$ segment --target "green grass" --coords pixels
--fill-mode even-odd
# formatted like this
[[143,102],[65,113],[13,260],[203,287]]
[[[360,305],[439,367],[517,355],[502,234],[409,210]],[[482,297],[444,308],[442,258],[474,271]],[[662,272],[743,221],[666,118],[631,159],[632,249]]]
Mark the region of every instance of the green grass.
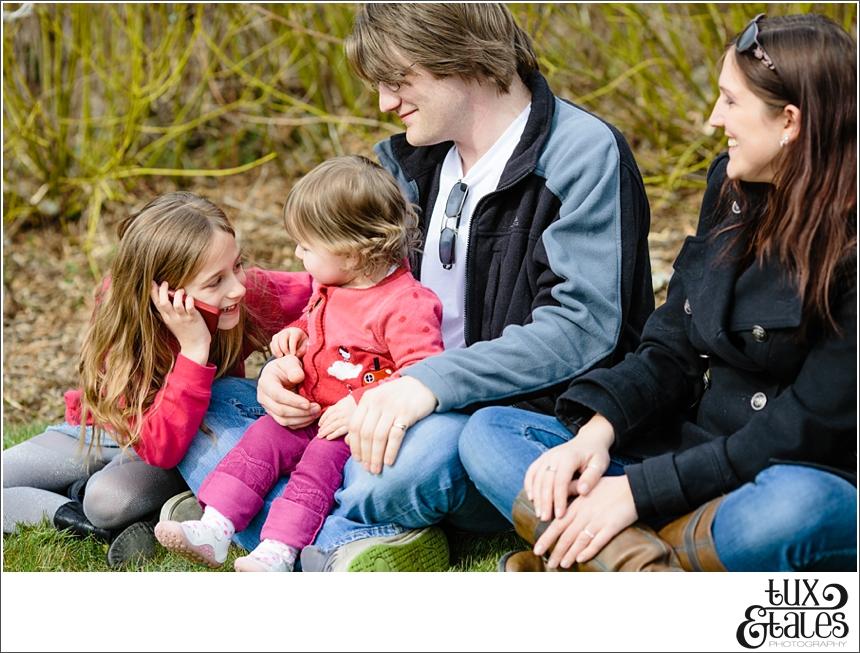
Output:
[[[80,539],[65,532],[59,532],[46,522],[37,526],[22,527],[16,535],[4,535],[3,548],[3,571],[92,572],[118,571],[109,567],[106,562],[107,545],[90,538]],[[451,572],[493,572],[501,555],[509,550],[526,548],[521,540],[513,532],[492,536],[448,536],[451,552]],[[121,571],[164,572],[203,572],[212,570],[193,563],[161,548],[155,557],[141,564],[125,567]],[[231,545],[225,565],[217,571],[232,571],[234,559],[244,553],[236,545]]]
[[511,530],[511,532],[490,536],[448,535],[452,566],[447,570],[454,572],[495,572],[499,558],[507,551],[516,550],[523,550],[528,547],[523,540]]
[[[94,572],[116,571],[107,566],[106,557],[108,545],[91,538],[79,539],[65,532],[59,532],[45,521],[42,525],[22,527],[16,535],[4,535],[4,558],[3,571]],[[140,565],[128,566],[125,570],[152,572],[164,572],[211,571],[160,548],[155,557]],[[242,553],[238,547],[231,546],[227,562],[220,571],[232,570],[232,561]]]
[[10,425],[3,423],[3,449],[6,449],[14,445],[24,441],[37,434],[43,432],[48,425],[43,423],[37,423],[25,425]]
[[[3,571],[94,572],[117,571],[108,567],[106,560],[107,545],[91,538],[80,539],[64,532],[59,532],[45,520],[41,525],[22,527],[15,535],[3,535]],[[451,553],[451,566],[448,571],[457,572],[495,572],[498,559],[507,551],[526,547],[517,535],[512,532],[492,536],[477,536],[454,534],[448,536]],[[160,548],[155,557],[139,565],[126,567],[124,571],[169,572],[211,571]],[[33,424],[22,426],[3,426],[3,449],[23,441],[43,431],[46,424]],[[232,561],[244,552],[234,545],[229,550],[227,562],[219,571],[232,571]]]

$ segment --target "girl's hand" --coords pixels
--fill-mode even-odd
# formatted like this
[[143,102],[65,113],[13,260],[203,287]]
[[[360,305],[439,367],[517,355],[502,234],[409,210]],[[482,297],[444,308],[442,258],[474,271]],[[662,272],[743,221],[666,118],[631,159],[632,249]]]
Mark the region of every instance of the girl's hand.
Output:
[[618,533],[635,522],[638,517],[627,477],[623,476],[602,477],[588,496],[579,496],[571,503],[564,517],[554,519],[535,544],[533,551],[537,555],[541,556],[552,547],[552,552],[547,563],[548,568],[564,567],[569,568],[574,562],[583,563],[591,559]]
[[327,409],[319,420],[319,426],[318,437],[330,440],[347,435],[350,420],[357,407],[357,405],[352,395],[347,395]]
[[[536,513],[540,520],[547,521],[552,518],[554,509],[555,517],[561,518],[567,510],[568,498],[573,494],[585,495],[604,474],[610,463],[609,449],[614,441],[614,431],[610,423],[597,413],[588,423],[583,426],[571,441],[548,450],[535,460],[527,470],[524,481],[524,488],[529,498],[534,504]],[[578,472],[580,479],[573,479]]]
[[206,365],[208,361],[211,342],[211,335],[202,316],[194,305],[194,299],[181,288],[175,291],[173,299],[168,296],[168,282],[163,282],[160,286],[153,282],[151,288],[151,298],[164,323],[179,342],[181,355],[201,365]]
[[274,356],[280,357],[288,355],[293,355],[301,358],[304,354],[307,348],[308,335],[301,329],[297,327],[287,327],[274,335],[271,340],[270,344],[270,348]]

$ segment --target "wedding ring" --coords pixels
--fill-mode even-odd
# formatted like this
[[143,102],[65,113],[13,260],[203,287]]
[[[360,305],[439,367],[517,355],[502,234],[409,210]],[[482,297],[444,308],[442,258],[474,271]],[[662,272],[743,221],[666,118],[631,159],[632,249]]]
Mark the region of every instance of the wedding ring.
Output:
[[408,427],[404,424],[400,422],[394,422],[393,427],[394,428],[396,428],[401,429],[405,431]]
[[554,472],[556,471],[556,467],[552,466],[553,465],[548,464],[545,469],[548,471]]
[[590,532],[587,528],[585,528],[582,530],[582,534],[583,533],[591,539],[592,539],[596,536],[594,534]]

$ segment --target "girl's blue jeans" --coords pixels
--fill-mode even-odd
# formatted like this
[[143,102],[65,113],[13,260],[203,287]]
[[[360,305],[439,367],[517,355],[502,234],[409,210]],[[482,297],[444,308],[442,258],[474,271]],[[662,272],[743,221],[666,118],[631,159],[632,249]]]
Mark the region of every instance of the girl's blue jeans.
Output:
[[[854,571],[857,563],[856,535],[857,488],[841,477],[816,468],[791,464],[776,464],[763,470],[754,479],[726,495],[719,507],[714,521],[712,533],[717,553],[724,566],[731,571],[786,571],[811,570]],[[469,419],[460,439],[460,456],[467,473],[478,489],[500,512],[511,520],[513,501],[520,490],[528,466],[544,451],[573,439],[573,434],[556,418],[513,408],[494,407],[480,410]],[[624,460],[614,459],[607,474],[623,473]]]
[[[343,486],[335,493],[335,505],[314,543],[320,550],[330,551],[354,540],[375,536],[393,536],[412,528],[426,527],[446,519],[456,528],[476,532],[494,532],[510,529],[510,524],[487,501],[467,478],[458,454],[458,440],[469,417],[455,412],[429,415],[408,430],[394,466],[386,466],[380,475],[372,475],[350,459],[345,466]],[[255,382],[247,379],[223,378],[213,384],[210,405],[203,422],[212,434],[198,433],[178,469],[195,496],[206,477],[239,441],[247,428],[266,412],[257,402]],[[263,507],[247,528],[234,536],[234,542],[251,551],[259,542],[261,529],[274,500],[283,493],[289,476],[284,476],[266,496]]]
[[[191,490],[197,496],[203,482],[225,456],[239,441],[245,432],[265,411],[257,402],[255,381],[236,377],[228,377],[217,380],[213,385],[209,407],[204,419],[204,425],[210,433],[199,431],[193,440],[185,456],[177,468]],[[247,550],[253,550],[260,541],[260,531],[273,501],[283,493],[288,477],[284,477],[278,481],[266,497],[263,509],[251,521],[247,528],[234,536],[233,541]]]

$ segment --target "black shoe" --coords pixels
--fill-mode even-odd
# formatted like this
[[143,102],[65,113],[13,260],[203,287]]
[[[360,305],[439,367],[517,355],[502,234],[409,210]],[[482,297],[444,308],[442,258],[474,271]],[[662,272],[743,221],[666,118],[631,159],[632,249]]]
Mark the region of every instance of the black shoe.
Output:
[[152,521],[141,521],[133,523],[120,532],[113,540],[107,552],[107,563],[112,568],[117,568],[129,563],[137,564],[154,556],[157,550],[157,541],[154,534],[154,526]]
[[59,530],[65,530],[81,538],[91,536],[100,541],[108,543],[112,538],[112,532],[107,529],[97,527],[88,520],[84,513],[82,504],[78,501],[69,501],[58,508],[53,517],[53,524]]
[[83,477],[73,482],[67,489],[66,494],[70,500],[81,502],[82,503],[86,487],[89,477]]

